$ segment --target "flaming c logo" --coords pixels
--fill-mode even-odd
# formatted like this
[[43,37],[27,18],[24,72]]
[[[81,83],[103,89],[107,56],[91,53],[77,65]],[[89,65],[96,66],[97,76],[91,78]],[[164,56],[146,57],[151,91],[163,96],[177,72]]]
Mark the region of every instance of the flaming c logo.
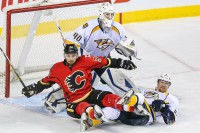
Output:
[[76,71],[72,74],[67,77],[65,81],[66,84],[71,92],[75,92],[77,90],[83,89],[81,88],[85,85],[86,79],[82,79],[80,78],[84,76],[84,73],[82,71],[78,70],[79,71]]

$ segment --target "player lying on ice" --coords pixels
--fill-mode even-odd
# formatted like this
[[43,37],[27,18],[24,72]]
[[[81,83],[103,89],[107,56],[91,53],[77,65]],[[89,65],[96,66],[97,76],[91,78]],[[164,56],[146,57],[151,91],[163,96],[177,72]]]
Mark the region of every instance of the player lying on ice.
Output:
[[[156,121],[160,121],[160,118],[164,118],[163,119],[166,124],[172,124],[176,121],[177,115],[177,111],[179,104],[178,99],[172,94],[168,92],[168,90],[171,84],[171,79],[169,75],[170,74],[163,74],[157,78],[157,85],[154,89],[138,87],[136,91],[137,91],[141,92],[144,96],[145,98],[144,102],[141,108],[141,105],[137,105],[137,107],[134,112],[127,112],[116,109],[110,107],[106,107],[102,109],[105,116],[108,120],[112,120],[114,121],[118,120],[125,124],[130,125],[150,125],[156,122]],[[57,113],[65,109],[67,105],[62,103],[63,95],[61,88],[53,91],[46,97],[45,106],[48,110],[52,112]],[[128,93],[133,93],[131,89]]]
[[[91,71],[95,68],[108,67],[119,68],[123,68],[129,70],[136,68],[133,62],[129,60],[116,59],[99,57],[88,56],[84,56],[78,57],[78,51],[77,47],[73,44],[68,44],[64,49],[64,54],[65,60],[61,62],[54,64],[50,71],[48,76],[47,76],[40,81],[39,80],[36,84],[32,84],[22,89],[22,93],[27,97],[30,97],[41,92],[45,89],[50,87],[54,84],[57,83],[63,90],[64,97],[66,101],[67,105],[66,109],[69,116],[76,118],[81,118],[81,132],[91,127],[101,123],[107,120],[102,112],[100,107],[111,107],[122,111],[133,112],[136,105],[142,104],[144,99],[143,95],[140,93],[129,96],[129,101],[124,101],[124,99],[117,95],[107,91],[96,90],[90,85],[92,78]],[[126,102],[122,105],[121,102]]]
[[[142,93],[143,94],[145,98],[144,103],[142,106],[146,109],[147,112],[141,112],[137,113],[137,111],[134,111],[134,113],[126,112],[115,109],[108,107],[104,107],[103,111],[107,119],[115,120],[116,119],[121,121],[122,123],[130,125],[149,125],[155,123],[156,121],[160,122],[160,118],[164,118],[163,119],[166,124],[172,124],[176,121],[177,115],[177,111],[179,104],[179,102],[177,98],[172,94],[168,92],[168,90],[171,84],[171,77],[167,74],[163,74],[158,77],[157,81],[157,85],[154,89],[138,87],[138,91]],[[139,107],[137,107],[138,111]]]

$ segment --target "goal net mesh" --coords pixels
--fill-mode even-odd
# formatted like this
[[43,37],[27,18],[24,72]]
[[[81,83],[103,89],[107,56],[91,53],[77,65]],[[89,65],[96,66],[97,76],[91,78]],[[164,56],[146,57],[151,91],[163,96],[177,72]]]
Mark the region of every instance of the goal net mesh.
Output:
[[[60,3],[51,5],[51,10],[49,5],[40,5],[47,8],[42,10],[28,11],[24,12],[23,10],[18,9],[16,10],[20,10],[16,13],[11,13],[10,22],[8,18],[5,17],[5,23],[2,34],[1,39],[0,37],[1,42],[0,46],[6,54],[10,55],[10,60],[15,69],[26,83],[26,79],[34,79],[35,77],[40,78],[46,75],[53,64],[59,61],[63,61],[63,41],[61,36],[58,30],[56,25],[56,21],[58,22],[65,38],[71,31],[82,25],[87,21],[93,18],[97,18],[99,13],[98,11],[98,7],[103,1],[95,3],[94,0],[91,5],[89,2],[86,4],[81,4],[74,6],[62,7]],[[7,89],[11,90],[10,92],[17,89],[21,90],[22,86],[15,76],[10,67],[6,66],[6,60],[2,53],[0,53],[0,96],[5,95],[5,90]],[[7,74],[11,75],[10,76],[10,81],[6,81]],[[10,32],[8,35],[8,27],[9,23],[11,25]],[[7,88],[6,82],[9,82],[10,86],[11,87]],[[10,69],[10,73],[6,73],[6,69]],[[10,40],[7,39],[10,34]],[[38,9],[41,7],[38,5]],[[42,71],[48,71],[46,72],[40,72]],[[37,8],[35,5],[34,8]]]

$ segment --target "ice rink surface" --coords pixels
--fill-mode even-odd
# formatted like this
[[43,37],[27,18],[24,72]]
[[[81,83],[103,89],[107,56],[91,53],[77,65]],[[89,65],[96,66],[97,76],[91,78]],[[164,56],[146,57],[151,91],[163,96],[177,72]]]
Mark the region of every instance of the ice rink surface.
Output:
[[[178,118],[175,124],[171,125],[166,125],[162,122],[149,126],[130,126],[119,123],[110,123],[101,125],[90,129],[85,132],[92,133],[135,133],[139,132],[148,133],[178,133],[199,132],[200,128],[200,115],[198,114],[200,111],[200,95],[200,51],[200,17],[193,17],[191,18],[185,18],[156,21],[149,22],[128,24],[124,26],[128,36],[134,38],[138,51],[138,57],[142,59],[141,61],[135,59],[132,61],[139,67],[135,70],[129,71],[122,71],[125,73],[134,81],[136,85],[153,88],[156,86],[156,77],[163,73],[169,73],[172,78],[172,85],[169,90],[169,91],[179,98],[180,106],[178,113]],[[80,121],[70,118],[63,113],[55,115],[46,114],[42,106],[42,100],[46,94],[42,94],[28,99],[22,96],[8,99],[0,99],[0,132],[5,133],[78,133],[80,130]],[[112,56],[121,57],[114,52],[112,52]],[[16,86],[16,89],[21,89],[21,86]],[[99,86],[99,88],[103,88],[106,86]]]

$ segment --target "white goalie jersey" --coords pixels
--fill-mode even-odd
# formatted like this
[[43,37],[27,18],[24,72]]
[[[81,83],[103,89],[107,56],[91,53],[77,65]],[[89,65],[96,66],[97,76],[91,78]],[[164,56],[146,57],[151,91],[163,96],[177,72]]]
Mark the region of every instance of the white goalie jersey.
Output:
[[117,22],[113,22],[113,24],[112,28],[108,33],[104,33],[101,29],[100,25],[99,24],[98,18],[97,18],[89,21],[82,26],[81,26],[67,36],[66,41],[67,44],[74,43],[81,47],[83,49],[89,54],[95,56],[100,56],[107,57],[109,54],[121,40],[126,40],[125,31],[123,27],[118,23]]
[[[150,106],[151,106],[153,101],[155,100],[159,100],[157,99],[167,101],[169,108],[175,115],[176,117],[177,115],[177,110],[179,106],[179,102],[177,98],[175,96],[168,92],[163,93],[161,92],[156,91],[152,89],[150,89],[139,87],[139,89],[144,96],[146,100],[149,105]],[[161,117],[161,113],[159,112],[155,112],[156,118],[157,119],[159,119]]]

